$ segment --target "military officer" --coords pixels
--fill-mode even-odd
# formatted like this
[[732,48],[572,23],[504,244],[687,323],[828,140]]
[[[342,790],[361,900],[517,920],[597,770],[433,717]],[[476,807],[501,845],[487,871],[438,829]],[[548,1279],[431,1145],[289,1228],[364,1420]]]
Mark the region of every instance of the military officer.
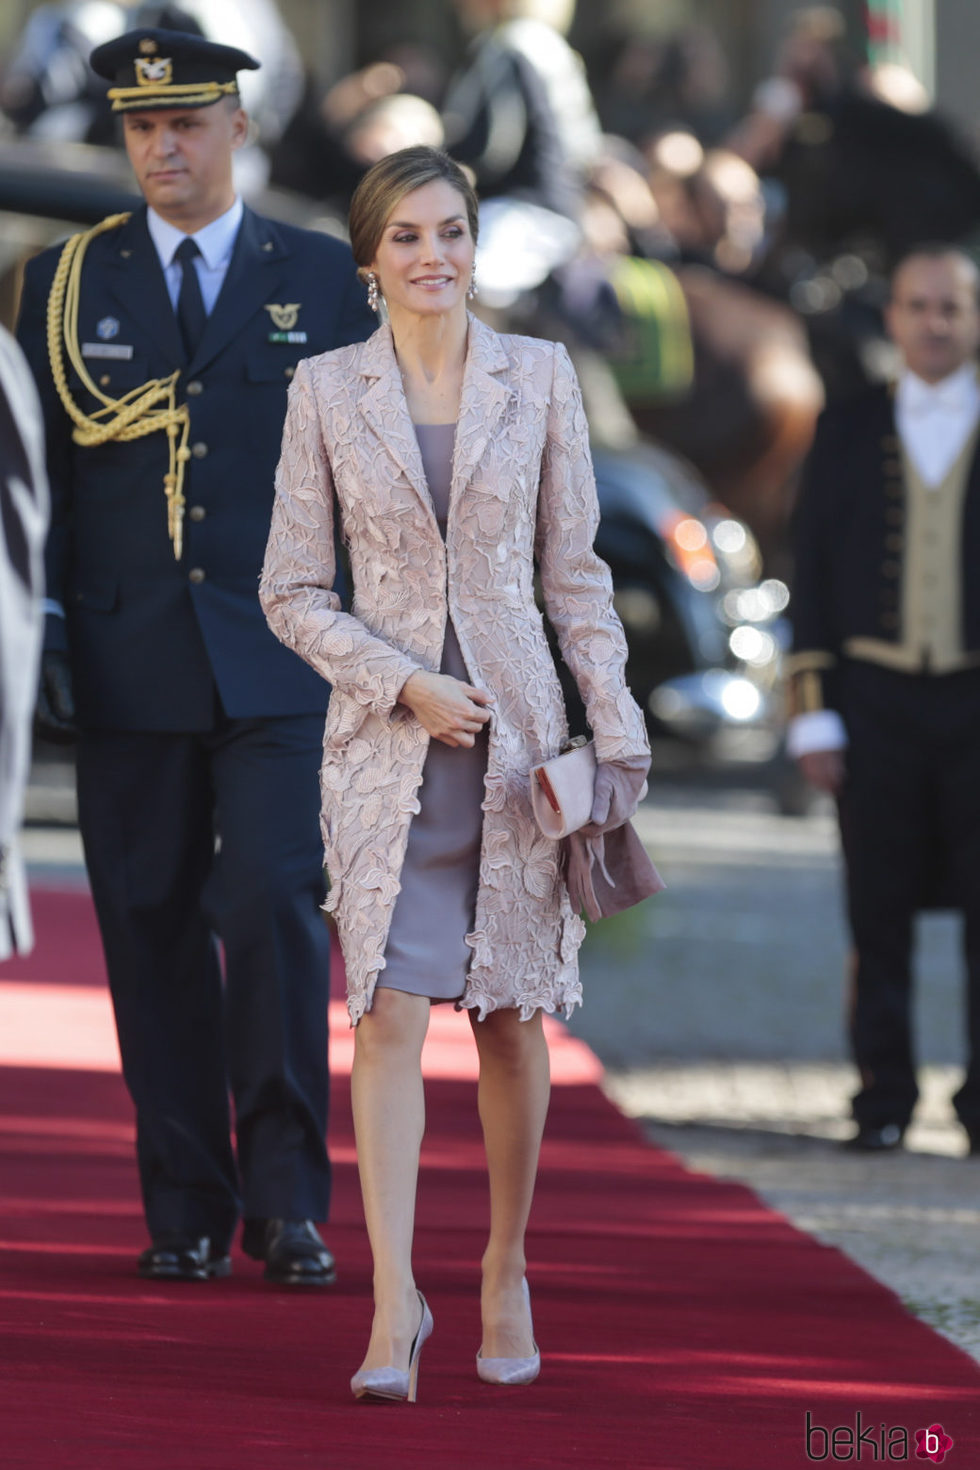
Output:
[[977,268],[968,257],[946,245],[916,248],[895,269],[886,323],[905,365],[895,387],[875,387],[826,411],[818,427],[797,515],[790,746],[811,781],[838,797],[855,965],[849,1029],[861,1085],[852,1103],[857,1129],[849,1145],[866,1151],[899,1147],[918,1098],[910,1020],[912,931],[915,910],[938,902],[963,911],[968,988],[966,1077],[953,1101],[972,1153],[980,1153],[980,582],[974,572],[980,552],[980,392],[975,361],[980,338]]
[[268,632],[257,597],[289,382],[298,359],[363,338],[374,326],[348,248],[332,238],[264,220],[235,197],[231,160],[249,131],[236,74],[259,63],[241,51],[171,30],[143,29],[96,48],[91,66],[107,80],[145,207],[108,220],[35,259],[26,270],[19,334],[39,385],[45,413],[54,516],[47,550],[49,603],[39,714],[49,731],[78,732],[78,813],[109,974],[124,1074],[136,1108],[138,1164],[150,1241],[138,1267],[148,1277],[200,1280],[227,1275],[235,1223],[244,1216],[243,1247],[276,1283],[321,1285],[334,1279],[334,1262],[315,1225],[327,1216],[330,1176],[326,1150],[328,937],[323,925],[317,772],[327,687]]

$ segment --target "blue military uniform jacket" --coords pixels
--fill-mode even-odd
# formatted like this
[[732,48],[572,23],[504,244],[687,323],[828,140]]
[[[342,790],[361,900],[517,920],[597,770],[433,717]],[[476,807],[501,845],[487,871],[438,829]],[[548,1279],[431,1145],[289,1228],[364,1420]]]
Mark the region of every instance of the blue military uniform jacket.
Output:
[[[168,440],[162,431],[128,442],[82,447],[71,441],[72,425],[53,383],[46,342],[46,308],[61,247],[46,251],[27,266],[18,334],[39,385],[45,413],[53,522],[48,545],[48,594],[65,606],[66,624],[49,617],[50,638],[68,635],[79,723],[89,729],[200,731],[213,724],[216,685],[224,711],[233,719],[316,713],[326,706],[327,686],[268,631],[256,591],[268,532],[288,385],[299,359],[365,338],[375,326],[348,247],[327,236],[266,220],[246,207],[229,268],[198,349],[178,382],[178,401],[189,405],[191,458],[187,464],[182,558],[177,562],[168,532],[164,476],[169,466]],[[92,239],[83,264],[78,333],[87,370],[104,393],[116,398],[153,378],[168,377],[183,361],[178,325],[142,207],[124,225]],[[100,406],[68,365],[70,394],[88,414]],[[269,307],[298,306],[291,332],[282,331]]]

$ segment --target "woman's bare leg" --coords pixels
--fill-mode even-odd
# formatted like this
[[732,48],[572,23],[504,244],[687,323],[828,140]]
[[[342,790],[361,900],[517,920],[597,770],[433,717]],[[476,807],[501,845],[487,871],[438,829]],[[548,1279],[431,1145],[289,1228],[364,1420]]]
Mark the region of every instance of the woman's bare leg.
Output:
[[429,998],[378,987],[371,1010],[362,1017],[355,1030],[355,1053],[352,1074],[352,1102],[358,1165],[365,1217],[373,1257],[375,1309],[371,1337],[361,1368],[408,1367],[411,1344],[419,1326],[419,1308],[412,1268],[412,1247],[419,1155],[425,1118],[420,1056],[429,1021]]
[[525,1240],[550,1092],[549,1059],[540,1010],[529,1021],[520,1021],[517,1009],[490,1012],[482,1022],[470,1016],[480,1058],[479,1107],[484,1136],[490,1186],[491,1216],[490,1234],[482,1262],[482,1357],[526,1357],[535,1352],[521,1286],[526,1267]]

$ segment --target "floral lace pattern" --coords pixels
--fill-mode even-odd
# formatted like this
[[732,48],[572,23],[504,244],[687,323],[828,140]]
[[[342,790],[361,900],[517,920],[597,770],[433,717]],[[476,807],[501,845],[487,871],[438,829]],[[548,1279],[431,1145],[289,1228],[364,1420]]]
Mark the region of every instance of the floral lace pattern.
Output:
[[[261,601],[272,631],[334,685],[324,733],[321,818],[330,889],[326,907],[335,914],[346,963],[352,1024],[370,1007],[386,944],[429,738],[397,696],[413,671],[438,671],[450,613],[471,678],[493,695],[475,928],[465,937],[473,952],[462,1005],[484,1014],[501,1007],[568,1011],[582,1000],[576,956],[585,926],[571,909],[559,868],[559,845],[541,835],[532,814],[527,777],[531,766],[558,753],[567,733],[562,695],[533,591],[536,557],[547,611],[585,703],[600,760],[634,758],[648,751],[644,720],[624,683],[625,639],[614,609],[608,568],[592,551],[598,508],[580,392],[566,349],[550,342],[497,334],[472,317],[455,444],[446,540],[439,534],[388,326],[364,342],[301,362],[290,389],[273,518],[260,587]],[[353,580],[352,612],[344,613],[333,589],[335,495]]]

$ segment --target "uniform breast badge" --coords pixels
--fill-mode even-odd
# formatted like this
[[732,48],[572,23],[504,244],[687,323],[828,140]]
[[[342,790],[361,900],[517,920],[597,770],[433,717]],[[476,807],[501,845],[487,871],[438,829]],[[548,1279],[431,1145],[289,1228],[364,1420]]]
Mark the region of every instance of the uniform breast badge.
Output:
[[120,324],[119,320],[111,316],[106,316],[99,321],[96,326],[96,334],[101,341],[107,342],[118,335],[120,328]]
[[269,313],[276,330],[269,333],[268,339],[270,343],[304,344],[308,341],[307,332],[294,330],[302,303],[279,304],[271,303],[265,306],[265,310]]

